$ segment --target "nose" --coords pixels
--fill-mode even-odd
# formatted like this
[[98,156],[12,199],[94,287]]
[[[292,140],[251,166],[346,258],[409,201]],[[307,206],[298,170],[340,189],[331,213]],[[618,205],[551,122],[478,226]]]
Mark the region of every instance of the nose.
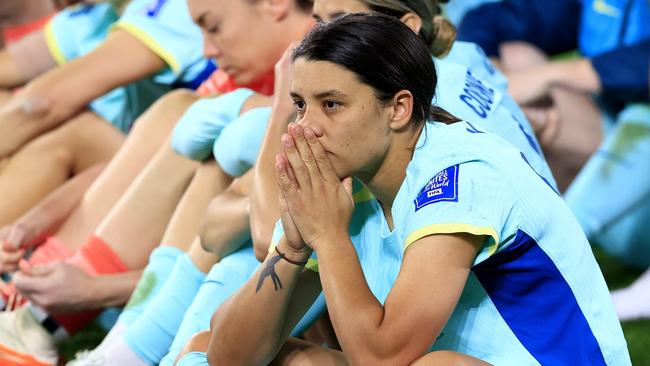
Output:
[[323,127],[318,118],[317,113],[311,111],[307,107],[303,116],[296,122],[303,127],[308,127],[312,129],[317,137],[321,137],[323,135],[324,131]]
[[204,46],[203,50],[205,58],[217,58],[221,56],[221,52],[214,41],[210,39],[210,37],[204,34],[203,41],[204,39]]

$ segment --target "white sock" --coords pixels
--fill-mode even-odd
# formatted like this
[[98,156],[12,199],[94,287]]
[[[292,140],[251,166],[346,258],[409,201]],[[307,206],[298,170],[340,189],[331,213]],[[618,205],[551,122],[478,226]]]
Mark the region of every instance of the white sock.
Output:
[[646,270],[633,284],[626,288],[618,290],[612,292],[612,299],[620,320],[623,321],[650,318],[650,270]]
[[105,362],[104,366],[121,366],[125,365],[134,366],[149,366],[149,364],[143,360],[133,351],[129,347],[125,341],[123,335],[112,341],[109,347],[104,348],[103,353]]
[[110,330],[100,344],[96,347],[94,351],[100,351],[105,348],[108,347],[124,333],[128,328],[127,324],[121,322],[117,322]]

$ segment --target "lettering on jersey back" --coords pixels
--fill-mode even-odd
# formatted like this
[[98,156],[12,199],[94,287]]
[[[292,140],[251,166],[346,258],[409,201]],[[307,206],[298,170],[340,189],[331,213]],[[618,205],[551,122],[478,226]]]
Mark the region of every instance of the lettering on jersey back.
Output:
[[155,0],[148,6],[144,9],[145,14],[149,17],[153,18],[157,17],[163,7],[167,1],[168,0]]
[[425,206],[436,202],[445,201],[458,202],[458,178],[459,164],[445,169],[432,177],[419,193],[414,201],[416,211]]
[[467,70],[464,88],[462,93],[459,98],[481,118],[486,118],[488,114],[493,108],[495,92],[493,89],[483,84],[480,80],[473,76],[470,70]]

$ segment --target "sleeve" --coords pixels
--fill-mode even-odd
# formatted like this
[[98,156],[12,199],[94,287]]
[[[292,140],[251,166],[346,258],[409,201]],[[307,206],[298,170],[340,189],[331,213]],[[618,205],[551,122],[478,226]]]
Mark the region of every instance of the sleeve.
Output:
[[526,41],[551,54],[559,53],[576,49],[579,22],[581,11],[581,1],[575,0],[542,1],[534,0],[508,0],[485,4],[467,13],[459,25],[457,39],[463,41],[474,42],[481,46],[489,57],[499,56],[499,44],[508,41]]
[[261,108],[254,108],[241,115],[225,127],[215,142],[213,148],[213,154],[219,165],[225,172],[231,176],[236,177],[240,176],[247,172],[254,164],[257,158],[268,124],[272,109],[271,107],[265,107]]
[[172,139],[172,147],[176,152],[193,160],[203,160],[209,157],[215,142],[225,126],[237,118],[244,103],[253,93],[250,89],[241,88],[233,92],[211,98],[201,99],[192,104],[180,119],[173,130]]
[[481,161],[474,161],[448,167],[441,171],[425,178],[412,187],[420,187],[409,194],[408,201],[400,206],[400,220],[404,228],[402,234],[404,250],[420,239],[429,235],[463,233],[487,237],[477,256],[479,262],[495,253],[505,236],[509,235],[506,227],[514,212],[514,191],[501,175],[488,163]]
[[126,31],[148,47],[166,62],[168,68],[155,76],[154,81],[164,84],[172,84],[180,82],[193,83],[196,79],[201,77],[205,80],[207,68],[214,69],[214,65],[203,57],[203,39],[200,29],[192,20],[185,0],[133,0],[125,10],[123,14],[114,27]]
[[82,48],[92,48],[92,43],[96,46],[105,39],[111,26],[119,17],[112,6],[108,4],[80,4],[66,8],[53,17],[44,27],[46,41],[49,51],[58,64],[63,64],[82,55]]
[[603,90],[604,97],[608,99],[624,102],[645,102],[650,101],[649,85],[650,81],[650,38],[634,45],[620,48],[596,56],[591,59],[592,64],[600,79]]

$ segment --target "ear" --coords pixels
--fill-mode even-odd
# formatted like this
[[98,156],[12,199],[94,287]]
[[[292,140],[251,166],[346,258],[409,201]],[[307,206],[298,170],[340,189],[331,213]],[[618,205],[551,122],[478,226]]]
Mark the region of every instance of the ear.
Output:
[[414,100],[413,96],[411,92],[407,90],[400,90],[394,96],[391,105],[392,111],[391,121],[389,125],[391,129],[395,130],[399,130],[405,126],[410,122],[413,110]]
[[411,29],[417,34],[420,30],[422,26],[422,19],[416,14],[412,12],[406,12],[400,19],[400,21],[406,25]]
[[288,16],[291,10],[292,5],[294,0],[263,0],[263,6],[265,11],[270,15],[273,20],[278,21],[283,19]]

